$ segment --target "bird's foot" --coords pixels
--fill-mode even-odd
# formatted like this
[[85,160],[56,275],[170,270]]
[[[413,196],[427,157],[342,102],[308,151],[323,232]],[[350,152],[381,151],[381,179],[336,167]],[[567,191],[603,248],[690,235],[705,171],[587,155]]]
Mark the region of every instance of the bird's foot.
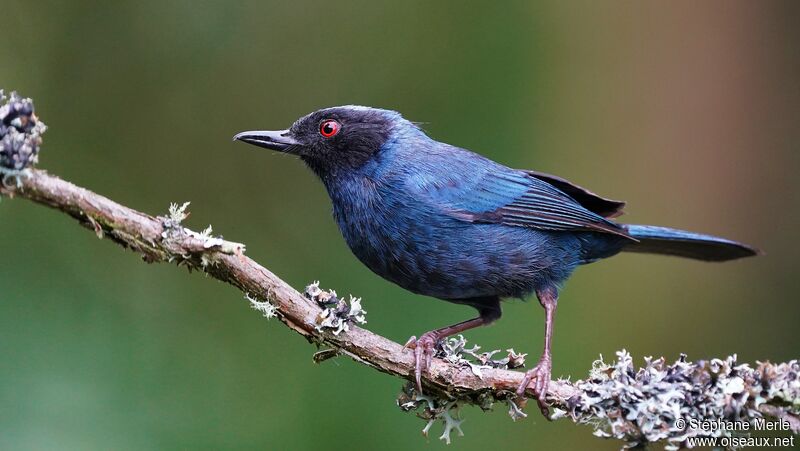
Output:
[[524,393],[531,381],[534,381],[533,390],[537,400],[538,405],[545,418],[549,419],[549,409],[545,401],[546,396],[549,383],[551,379],[551,370],[552,366],[551,357],[545,353],[540,359],[537,365],[526,373],[522,382],[516,391],[517,399],[517,404],[520,409],[524,408],[527,401]]
[[426,332],[418,339],[414,336],[410,337],[403,348],[413,349],[415,358],[415,377],[418,395],[423,395],[421,380],[422,373],[428,371],[433,357],[436,351],[436,346],[440,339],[437,333],[431,332]]

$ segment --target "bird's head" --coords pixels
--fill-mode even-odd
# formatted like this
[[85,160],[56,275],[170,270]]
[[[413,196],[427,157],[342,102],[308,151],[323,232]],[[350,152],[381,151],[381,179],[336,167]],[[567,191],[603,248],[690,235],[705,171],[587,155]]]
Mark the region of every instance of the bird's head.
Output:
[[232,139],[270,149],[299,156],[321,177],[335,172],[353,170],[362,166],[377,154],[398,130],[418,130],[414,124],[402,118],[399,113],[389,110],[358,106],[342,106],[318,110],[299,119],[289,129],[276,131],[248,131],[237,134]]

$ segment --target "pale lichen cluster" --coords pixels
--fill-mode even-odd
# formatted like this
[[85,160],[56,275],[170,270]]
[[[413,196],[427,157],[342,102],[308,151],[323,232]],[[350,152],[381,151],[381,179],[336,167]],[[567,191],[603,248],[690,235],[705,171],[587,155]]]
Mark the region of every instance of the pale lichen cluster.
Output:
[[191,202],[185,202],[181,204],[175,203],[171,203],[168,209],[168,215],[165,221],[164,220],[166,228],[171,228],[179,226],[183,221],[189,217],[190,213],[188,212],[188,208]]
[[[736,437],[750,433],[719,427],[714,428],[692,427],[697,422],[727,425],[747,423],[753,425],[767,421],[781,421],[783,425],[790,425],[785,434],[800,434],[800,363],[796,360],[778,364],[759,362],[755,367],[737,363],[735,356],[707,361],[688,362],[684,354],[672,364],[667,364],[664,358],[645,358],[643,367],[636,369],[630,354],[622,349],[614,362],[606,362],[601,358],[594,362],[588,378],[571,383],[574,389],[568,397],[559,398],[552,393],[548,398],[555,407],[551,419],[571,418],[575,423],[592,425],[595,436],[624,440],[624,449],[664,440],[667,451],[689,447],[689,437]],[[462,435],[459,408],[465,405],[476,405],[485,411],[490,410],[496,401],[508,403],[512,418],[525,417],[510,397],[502,398],[487,393],[477,398],[456,399],[445,395],[420,395],[411,383],[405,385],[397,401],[403,411],[415,411],[426,423],[423,432],[426,436],[435,422],[442,421],[444,431],[440,438],[449,444],[453,430]],[[460,336],[441,341],[436,356],[456,365],[467,366],[480,378],[482,368],[515,368],[522,365],[524,356],[509,350],[508,355],[500,360],[491,358],[497,351],[479,354],[477,346],[467,347],[465,338]]]
[[347,301],[343,298],[339,298],[334,290],[322,290],[319,286],[319,282],[316,281],[306,287],[304,291],[305,297],[317,303],[322,309],[315,321],[317,331],[330,330],[335,335],[348,331],[351,323],[366,324],[366,312],[361,305],[361,298],[356,298],[351,295]]
[[[457,399],[446,397],[419,394],[412,383],[407,383],[397,401],[398,406],[405,411],[416,411],[418,416],[427,422],[422,431],[426,437],[436,421],[442,421],[443,427],[443,434],[438,438],[450,445],[451,439],[451,432],[456,431],[460,437],[464,435],[460,426],[463,421],[460,417],[460,407],[465,404],[475,404],[483,410],[491,410],[498,399],[488,392],[475,399]],[[498,358],[494,358],[501,350],[480,352],[481,347],[477,345],[467,346],[467,340],[461,335],[442,340],[438,343],[435,356],[457,366],[468,367],[478,378],[483,378],[482,370],[491,368],[504,369],[514,369],[524,367],[526,354],[518,353],[513,349],[508,349]],[[509,404],[511,411],[516,411],[521,416],[525,416],[508,397],[502,400]]]
[[691,428],[692,420],[726,424],[746,422],[753,424],[763,419],[762,405],[779,406],[772,412],[787,421],[791,417],[795,422],[800,412],[800,365],[797,360],[779,364],[760,362],[754,368],[746,364],[737,364],[736,356],[708,361],[687,362],[685,354],[672,364],[665,363],[665,359],[644,358],[644,367],[635,369],[631,355],[624,350],[617,352],[616,362],[605,363],[602,358],[594,362],[589,379],[574,382],[580,394],[561,402],[567,409],[556,409],[553,419],[567,417],[578,423],[593,425],[596,436],[617,438],[626,442],[626,448],[658,441],[667,441],[666,449],[673,450],[687,446],[687,439],[694,436],[713,437],[729,437],[742,433],[722,428]]
[[456,365],[469,367],[476,376],[482,378],[482,369],[492,368],[507,369],[514,369],[523,367],[525,364],[526,353],[518,353],[512,348],[507,350],[503,357],[499,358],[494,357],[501,350],[496,350],[484,352],[480,352],[481,347],[477,345],[473,345],[468,348],[467,341],[461,334],[441,341],[437,347],[435,356]]
[[[407,398],[401,402],[400,398],[397,403],[401,409],[405,411],[417,410],[422,406],[422,410],[417,415],[427,422],[422,431],[423,435],[428,436],[431,428],[440,419],[443,425],[443,433],[438,437],[449,445],[451,442],[451,432],[456,431],[460,437],[465,435],[460,426],[464,421],[460,416],[460,406],[458,402],[454,400],[446,400],[413,393],[413,399]],[[408,389],[413,390],[409,384]]]
[[[182,226],[182,222],[191,215],[188,210],[190,202],[182,203],[171,203],[169,207],[167,216],[159,217],[163,226],[163,230],[161,234],[162,239],[175,241],[182,240],[187,238],[197,240],[200,244],[201,249],[199,249],[200,267],[205,268],[211,263],[210,254],[201,251],[210,250],[217,250],[226,254],[236,254],[241,255],[245,250],[244,244],[224,240],[222,237],[214,236],[211,224],[201,232],[196,232]],[[189,260],[189,256],[185,255],[180,255],[179,264]],[[179,256],[171,255],[169,261],[173,261]]]
[[0,89],[0,181],[5,186],[9,186],[10,180],[15,179],[17,188],[21,186],[21,178],[26,176],[28,169],[38,161],[39,149],[42,141],[41,137],[48,127],[36,117],[32,100],[28,98],[23,98],[13,91],[8,97]]
[[262,316],[268,319],[272,318],[277,317],[279,311],[278,307],[277,307],[268,301],[262,301],[254,297],[249,294],[245,294],[245,299],[249,301],[252,308],[262,313]]

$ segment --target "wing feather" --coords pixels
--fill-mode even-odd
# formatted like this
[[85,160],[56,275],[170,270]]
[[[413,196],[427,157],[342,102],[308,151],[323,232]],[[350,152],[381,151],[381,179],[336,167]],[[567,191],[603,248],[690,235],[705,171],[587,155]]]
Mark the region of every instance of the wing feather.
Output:
[[574,198],[547,181],[547,174],[519,171],[497,165],[489,168],[481,167],[469,182],[463,182],[456,179],[448,183],[425,184],[417,187],[428,194],[428,200],[457,219],[479,223],[493,223],[555,231],[591,231],[618,235],[634,240],[624,227],[604,217],[620,214],[624,203],[604,199],[565,180],[549,176],[561,187],[565,187],[580,198],[586,200],[600,212],[592,211]]

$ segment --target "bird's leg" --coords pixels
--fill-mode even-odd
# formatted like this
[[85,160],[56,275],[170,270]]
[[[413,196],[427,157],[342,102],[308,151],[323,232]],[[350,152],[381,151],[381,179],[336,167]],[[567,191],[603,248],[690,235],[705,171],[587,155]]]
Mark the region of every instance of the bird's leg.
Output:
[[404,347],[409,348],[414,350],[415,362],[415,378],[417,387],[417,391],[421,396],[422,392],[421,376],[423,372],[428,370],[435,351],[435,347],[439,341],[445,338],[464,331],[488,324],[500,317],[500,313],[499,304],[495,307],[491,308],[479,308],[480,316],[476,318],[449,326],[424,333],[418,339],[414,336],[410,337]]
[[535,291],[541,304],[545,310],[545,328],[544,351],[539,361],[535,367],[527,372],[516,393],[518,397],[520,407],[524,406],[525,399],[524,394],[530,382],[534,379],[535,383],[533,390],[536,396],[539,407],[545,417],[549,419],[549,410],[545,402],[548,387],[551,377],[552,360],[551,355],[551,343],[554,319],[558,298],[557,288],[549,287],[544,289]]

